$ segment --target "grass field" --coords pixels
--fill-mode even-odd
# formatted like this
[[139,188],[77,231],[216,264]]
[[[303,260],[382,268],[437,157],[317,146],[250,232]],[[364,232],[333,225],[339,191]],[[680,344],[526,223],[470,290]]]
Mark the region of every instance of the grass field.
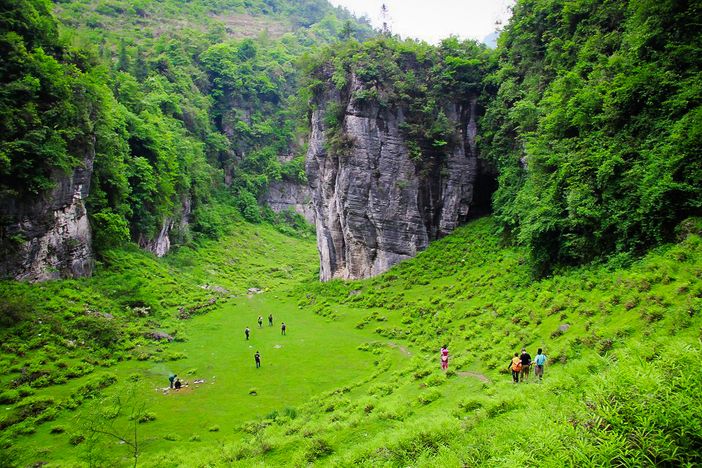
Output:
[[[132,466],[158,466],[518,466],[695,464],[702,462],[702,419],[695,408],[702,382],[699,372],[702,300],[702,242],[695,227],[677,244],[664,246],[639,259],[625,259],[569,270],[539,281],[532,280],[522,250],[502,245],[489,217],[471,223],[380,277],[362,281],[317,283],[314,240],[286,237],[267,225],[236,224],[226,237],[160,260],[136,251],[116,251],[94,279],[33,285],[3,283],[5,327],[3,331],[3,405],[3,464],[23,467],[40,461],[52,466]],[[506,368],[510,355],[524,345],[533,353],[542,346],[549,358],[543,383],[512,384]],[[191,383],[185,390],[163,393],[171,371]],[[447,343],[452,356],[448,373],[439,369],[438,350]],[[144,337],[155,330],[171,334],[173,342]],[[260,350],[263,367],[255,369],[253,353]],[[107,341],[103,332],[114,329],[119,333]],[[288,324],[287,336],[280,336],[280,322]],[[251,286],[263,289],[261,294],[246,294]],[[251,340],[244,340],[244,327],[251,327]],[[273,313],[275,326],[267,326],[267,314]],[[258,315],[265,317],[262,329],[256,324]]]

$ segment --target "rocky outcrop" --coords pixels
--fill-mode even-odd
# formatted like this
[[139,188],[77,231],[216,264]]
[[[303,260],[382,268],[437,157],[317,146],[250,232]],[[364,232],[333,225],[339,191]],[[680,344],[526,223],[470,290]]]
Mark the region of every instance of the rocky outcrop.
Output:
[[39,197],[19,197],[13,196],[0,199],[0,271],[0,277],[22,280],[35,281],[63,278],[89,276],[92,272],[94,261],[91,244],[91,231],[84,202],[89,192],[95,150],[91,147],[86,153],[81,165],[68,175],[57,172],[52,176],[57,185],[51,190]]
[[[152,239],[141,237],[138,242],[141,247],[153,253],[158,257],[163,257],[169,252],[174,239],[172,237],[184,237],[185,233],[189,227],[190,219],[192,212],[191,199],[187,197],[181,202],[181,210],[176,216],[164,218],[159,233]],[[178,241],[183,239],[176,239],[174,240]]]
[[[406,110],[401,107],[390,107],[358,102],[353,98],[363,86],[352,73],[346,98],[332,87],[327,87],[322,95],[317,96],[317,109],[311,114],[311,131],[306,166],[314,205],[318,248],[320,256],[320,279],[324,281],[334,278],[365,278],[382,273],[398,262],[414,256],[433,240],[449,233],[469,217],[479,165],[476,147],[476,98],[463,102],[448,103],[443,110],[456,129],[455,142],[442,158],[431,162],[412,160],[406,138],[402,131]],[[330,150],[330,132],[324,113],[330,102],[342,107],[343,115],[335,139],[342,142],[346,149]]]
[[291,210],[303,216],[308,223],[314,224],[314,209],[312,201],[312,192],[308,186],[303,184],[285,180],[271,183],[264,201],[272,210],[278,213]]

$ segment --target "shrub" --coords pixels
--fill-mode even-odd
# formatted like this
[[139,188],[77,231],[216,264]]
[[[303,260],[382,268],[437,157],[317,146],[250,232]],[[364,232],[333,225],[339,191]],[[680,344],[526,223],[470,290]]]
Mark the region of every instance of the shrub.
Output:
[[138,423],[143,424],[141,423],[145,423],[156,420],[156,415],[152,412],[145,412],[139,415],[138,415],[136,419]]
[[441,397],[441,393],[436,389],[431,389],[427,391],[420,394],[417,400],[420,404],[425,405],[430,403],[436,400]]
[[434,374],[424,380],[424,384],[429,387],[439,386],[446,382],[446,377],[442,374]]
[[82,434],[78,433],[74,434],[69,437],[69,442],[70,444],[75,446],[80,444],[85,441],[86,437]]
[[8,328],[16,325],[29,317],[33,309],[31,302],[23,295],[12,294],[9,291],[0,293],[0,327],[4,328]]
[[14,388],[9,390],[3,391],[0,395],[0,404],[9,404],[17,402],[20,398],[20,392]]
[[99,252],[118,247],[127,243],[130,239],[129,225],[125,218],[109,209],[104,209],[94,214],[91,218],[94,235],[94,246],[96,251]]
[[51,427],[50,432],[52,434],[60,434],[65,432],[65,427],[61,425],[58,425]]
[[310,462],[329,455],[334,451],[332,446],[326,440],[319,438],[315,438],[310,441],[305,450],[305,456],[306,460]]

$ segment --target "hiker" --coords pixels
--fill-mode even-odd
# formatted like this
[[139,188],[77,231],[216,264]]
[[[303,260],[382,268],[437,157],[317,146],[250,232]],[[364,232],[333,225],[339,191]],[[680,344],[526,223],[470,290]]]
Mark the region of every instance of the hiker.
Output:
[[449,352],[447,348],[447,345],[444,345],[441,349],[441,358],[440,356],[442,370],[447,370],[448,368],[448,364]]
[[521,361],[522,367],[520,375],[521,375],[521,380],[524,381],[528,380],[529,373],[531,362],[531,358],[530,354],[526,350],[526,348],[522,348],[520,357]]
[[174,388],[174,382],[177,376],[176,374],[172,374],[168,376],[169,384],[169,388],[172,389]]
[[519,377],[522,366],[522,362],[520,358],[518,353],[515,353],[513,358],[508,366],[508,369],[511,370],[514,383],[519,383]]
[[272,314],[269,314],[268,318],[269,326],[272,326],[273,324],[273,318]]
[[286,324],[283,322],[282,321],[281,328],[281,335],[286,335]]
[[255,358],[256,368],[260,368],[261,364],[260,358],[260,354],[257,350],[254,356]]
[[179,390],[181,388],[182,384],[180,380],[181,379],[176,379],[174,385],[175,390]]
[[542,348],[539,348],[536,356],[534,360],[535,364],[535,376],[539,377],[539,382],[541,382],[543,377],[544,367],[545,361],[546,363],[547,357],[543,353]]
[[259,316],[257,322],[258,320],[258,324],[259,328],[262,328],[263,318],[262,316]]
[[251,329],[247,326],[245,329],[245,332],[246,340],[249,340],[250,330]]

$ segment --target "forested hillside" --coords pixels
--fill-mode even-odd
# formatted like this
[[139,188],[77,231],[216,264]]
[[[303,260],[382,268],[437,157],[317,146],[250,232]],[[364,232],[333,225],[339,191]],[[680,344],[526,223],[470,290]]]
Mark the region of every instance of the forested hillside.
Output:
[[671,237],[675,225],[686,217],[702,213],[702,80],[702,35],[698,34],[702,3],[694,1],[614,0],[544,1],[525,0],[516,3],[513,17],[500,38],[499,69],[489,80],[496,93],[480,126],[483,152],[497,165],[500,186],[494,198],[494,209],[503,229],[529,248],[536,274],[549,273],[556,265],[584,263],[611,254],[636,254]]
[[[702,328],[702,2],[680,0],[518,0],[495,48],[451,37],[436,45],[392,35],[320,0],[7,0],[0,3],[0,458],[0,467],[185,466],[697,466],[702,464],[702,419],[698,409]],[[543,381],[528,372],[512,374],[512,358],[521,348],[546,356]],[[447,368],[440,367],[439,349],[449,354]]]
[[[1,191],[5,207],[17,199],[39,199],[77,166],[93,170],[87,204],[97,252],[132,241],[157,252],[154,243],[163,232],[179,245],[198,235],[217,236],[216,221],[204,207],[214,191],[225,186],[246,219],[261,221],[263,215],[275,223],[275,216],[258,205],[269,181],[285,178],[304,181],[303,164],[306,105],[300,91],[298,60],[314,47],[352,37],[363,38],[372,33],[370,27],[322,1],[294,3],[282,1],[193,3],[163,2],[69,2],[53,5],[43,0],[4,2],[2,14],[3,65]],[[30,240],[21,228],[2,230],[3,248],[11,253],[14,245]],[[280,164],[279,155],[291,156],[288,164]]]

